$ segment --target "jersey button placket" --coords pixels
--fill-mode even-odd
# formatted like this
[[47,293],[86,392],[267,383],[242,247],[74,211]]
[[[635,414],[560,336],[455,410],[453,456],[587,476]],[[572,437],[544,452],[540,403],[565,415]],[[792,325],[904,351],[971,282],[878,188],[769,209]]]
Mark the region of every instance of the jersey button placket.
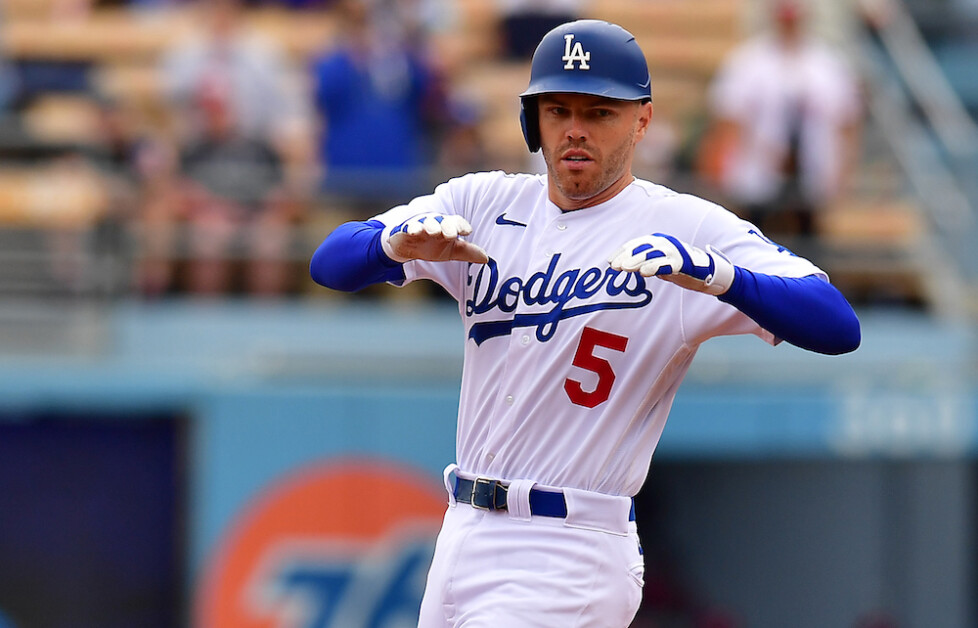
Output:
[[[561,247],[555,245],[563,242],[564,241],[559,239],[544,248],[544,258],[548,260],[552,258]],[[559,221],[552,223],[551,226],[559,232],[564,232],[568,229],[566,223]]]

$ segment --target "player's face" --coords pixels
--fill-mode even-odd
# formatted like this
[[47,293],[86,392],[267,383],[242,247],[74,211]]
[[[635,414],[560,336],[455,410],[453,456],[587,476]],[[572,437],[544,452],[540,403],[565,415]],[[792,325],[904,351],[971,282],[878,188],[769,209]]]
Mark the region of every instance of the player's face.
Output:
[[632,182],[631,166],[636,144],[644,135],[652,116],[652,105],[580,94],[546,94],[539,97],[538,103],[542,151],[548,170],[551,200],[564,210],[593,206],[610,199]]

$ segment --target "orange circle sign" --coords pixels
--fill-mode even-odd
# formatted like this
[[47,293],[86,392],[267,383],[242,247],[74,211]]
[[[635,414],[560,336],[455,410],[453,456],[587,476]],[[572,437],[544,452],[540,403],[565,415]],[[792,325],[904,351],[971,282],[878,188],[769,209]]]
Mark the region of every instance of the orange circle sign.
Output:
[[195,609],[195,626],[202,628],[309,628],[409,625],[416,620],[435,537],[448,503],[444,491],[431,477],[387,462],[356,460],[311,466],[289,476],[258,495],[235,520],[210,561],[205,566]]

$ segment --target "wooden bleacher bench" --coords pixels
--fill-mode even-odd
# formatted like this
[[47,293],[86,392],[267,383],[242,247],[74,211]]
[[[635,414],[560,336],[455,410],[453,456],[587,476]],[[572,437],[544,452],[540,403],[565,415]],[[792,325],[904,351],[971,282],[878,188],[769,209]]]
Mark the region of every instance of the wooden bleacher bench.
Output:
[[652,75],[652,81],[654,116],[660,119],[664,118],[677,122],[698,114],[703,110],[708,87],[706,83],[694,77],[669,74],[658,76],[653,70]]
[[32,138],[41,143],[58,144],[93,144],[100,141],[99,111],[97,103],[90,96],[75,94],[52,94],[40,96],[21,115],[22,123]]
[[819,217],[820,228],[825,237],[840,245],[879,247],[912,247],[927,230],[919,209],[907,200],[897,199],[868,200],[852,199],[830,208]]
[[823,253],[818,262],[830,275],[834,285],[855,300],[878,298],[882,296],[895,301],[932,306],[942,299],[939,286],[930,280],[936,274],[930,265],[935,256],[934,245],[928,235],[930,230],[919,208],[907,198],[852,198],[838,204],[819,215],[818,226]]
[[742,38],[744,0],[595,0],[589,7],[589,15],[620,24],[634,34],[646,54],[655,81],[655,72],[692,75],[703,80],[709,79],[727,54]]
[[89,226],[103,214],[108,207],[109,197],[103,181],[92,169],[61,163],[56,163],[48,166],[28,168],[6,167],[0,172],[0,228],[5,226],[80,229]]
[[739,34],[746,0],[593,0],[588,6],[589,15],[620,24],[638,37],[639,33],[654,33],[678,35],[727,37]]
[[709,81],[715,74],[720,65],[736,43],[736,40],[718,39],[709,36],[691,37],[683,35],[666,35],[657,33],[653,35],[636,34],[636,38],[645,52],[652,73],[692,76],[703,81]]
[[[38,12],[0,22],[0,51],[9,58],[17,59],[119,63],[154,62],[171,45],[193,32],[196,20],[192,9],[172,9],[149,12],[140,12],[123,9],[99,9],[79,19],[55,20],[47,14]],[[326,47],[336,33],[335,17],[329,11],[301,12],[279,9],[256,9],[248,12],[246,19],[252,28],[280,44],[286,53],[305,58]]]
[[18,60],[83,61],[100,62],[124,59],[129,61],[154,59],[176,37],[183,33],[191,25],[186,12],[165,12],[141,19],[129,11],[116,9],[104,9],[80,20],[24,19],[4,21],[0,30],[0,48],[6,56]]
[[435,61],[452,77],[463,76],[469,72],[470,66],[498,56],[500,48],[498,25],[499,19],[494,2],[483,0],[456,0],[454,4],[456,24],[452,27],[433,36],[432,47],[437,57]]

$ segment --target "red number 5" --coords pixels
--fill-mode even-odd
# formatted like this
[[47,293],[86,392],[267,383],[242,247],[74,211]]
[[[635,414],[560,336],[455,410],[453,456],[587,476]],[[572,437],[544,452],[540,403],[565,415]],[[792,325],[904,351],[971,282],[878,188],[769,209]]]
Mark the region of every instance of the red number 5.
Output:
[[585,326],[582,333],[579,345],[572,363],[573,365],[597,374],[598,380],[596,387],[590,392],[585,391],[579,381],[567,378],[564,383],[564,388],[570,400],[577,405],[592,408],[608,400],[612,386],[616,377],[611,365],[607,360],[594,355],[594,349],[599,346],[622,352],[626,349],[628,338]]

